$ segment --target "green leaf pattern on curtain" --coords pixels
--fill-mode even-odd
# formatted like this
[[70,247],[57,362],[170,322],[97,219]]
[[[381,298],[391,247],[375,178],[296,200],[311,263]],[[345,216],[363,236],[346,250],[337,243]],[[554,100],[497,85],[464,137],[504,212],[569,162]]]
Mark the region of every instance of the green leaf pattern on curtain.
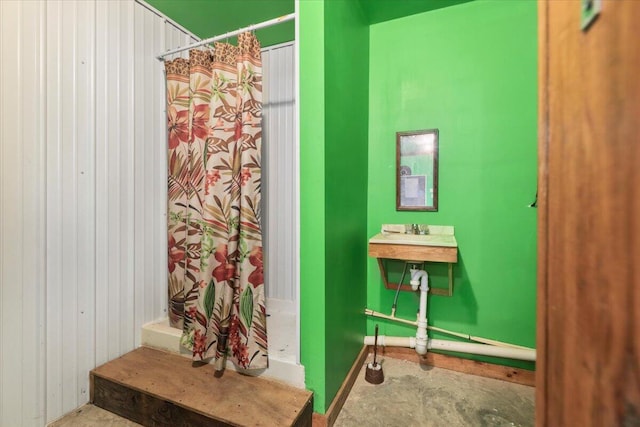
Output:
[[182,344],[193,352],[194,361],[215,357],[217,369],[223,369],[226,357],[244,369],[262,369],[268,366],[260,201],[261,197],[261,120],[262,74],[259,43],[253,34],[246,33],[238,36],[238,47],[225,43],[216,43],[213,51],[191,50],[189,60],[179,59],[167,62],[167,110],[169,137],[169,204],[168,208],[169,244],[169,289],[171,325],[183,329]]

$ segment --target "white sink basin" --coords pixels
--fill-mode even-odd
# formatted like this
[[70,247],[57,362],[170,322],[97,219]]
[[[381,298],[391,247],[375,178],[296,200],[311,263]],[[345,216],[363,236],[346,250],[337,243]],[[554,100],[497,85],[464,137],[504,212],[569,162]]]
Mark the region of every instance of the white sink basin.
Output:
[[435,234],[419,235],[396,233],[378,233],[369,240],[369,243],[388,244],[398,244],[424,246],[457,247],[458,246],[454,234]]

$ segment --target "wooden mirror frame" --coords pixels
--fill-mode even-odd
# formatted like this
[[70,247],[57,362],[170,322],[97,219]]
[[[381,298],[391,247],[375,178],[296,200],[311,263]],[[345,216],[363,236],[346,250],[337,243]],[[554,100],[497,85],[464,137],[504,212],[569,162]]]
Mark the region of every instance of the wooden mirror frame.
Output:
[[[438,211],[438,152],[439,134],[438,129],[430,129],[426,130],[396,132],[396,210],[401,211]],[[429,176],[425,175],[416,175],[416,177],[420,177],[424,176],[423,191],[425,200],[424,204],[417,204],[407,203],[406,197],[403,198],[402,177],[407,175],[403,172],[402,159],[402,145],[404,137],[414,137],[422,135],[433,135],[433,147],[429,149],[431,151],[423,153],[426,155],[432,154],[432,159],[424,159],[427,163],[423,165],[428,171],[430,162],[432,162],[431,169],[431,177],[432,187],[429,187]],[[427,205],[428,193],[432,188],[433,199],[431,204]]]

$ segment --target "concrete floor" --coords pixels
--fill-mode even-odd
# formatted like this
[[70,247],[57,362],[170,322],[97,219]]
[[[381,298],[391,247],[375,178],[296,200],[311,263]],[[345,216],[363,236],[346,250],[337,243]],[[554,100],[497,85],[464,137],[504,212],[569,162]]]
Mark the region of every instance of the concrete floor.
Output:
[[[381,385],[371,385],[364,380],[365,368],[364,366],[335,423],[335,427],[373,427],[418,426],[422,427],[493,426],[506,427],[534,425],[534,388],[432,367],[427,367],[393,358],[380,359],[385,379]],[[48,427],[89,427],[93,426],[118,427],[122,426],[131,427],[139,425],[92,405],[85,405],[53,423]]]
[[421,366],[416,363],[390,358],[380,359],[384,374],[384,383],[377,385],[371,385],[364,380],[366,364],[362,370],[335,423],[335,427],[376,426],[386,427],[401,426],[405,427],[414,426],[435,427],[478,426],[534,426],[534,388],[492,379],[470,375],[433,367]]
[[87,404],[68,414],[62,418],[48,425],[48,427],[91,427],[95,426],[108,427],[131,427],[140,426],[140,424],[135,423],[91,404]]

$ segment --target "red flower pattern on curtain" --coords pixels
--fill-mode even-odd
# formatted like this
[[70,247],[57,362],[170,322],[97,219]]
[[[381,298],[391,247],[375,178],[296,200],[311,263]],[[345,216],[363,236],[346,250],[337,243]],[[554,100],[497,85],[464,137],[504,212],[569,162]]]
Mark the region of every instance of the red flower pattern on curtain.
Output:
[[189,60],[180,58],[166,62],[167,77],[169,185],[168,227],[170,324],[183,330],[182,345],[191,350],[195,361],[214,357],[217,369],[223,369],[226,357],[244,369],[264,369],[268,364],[262,237],[260,224],[262,75],[259,43],[253,34],[246,33],[238,36],[238,47],[225,43],[216,43],[213,51],[191,50]]

